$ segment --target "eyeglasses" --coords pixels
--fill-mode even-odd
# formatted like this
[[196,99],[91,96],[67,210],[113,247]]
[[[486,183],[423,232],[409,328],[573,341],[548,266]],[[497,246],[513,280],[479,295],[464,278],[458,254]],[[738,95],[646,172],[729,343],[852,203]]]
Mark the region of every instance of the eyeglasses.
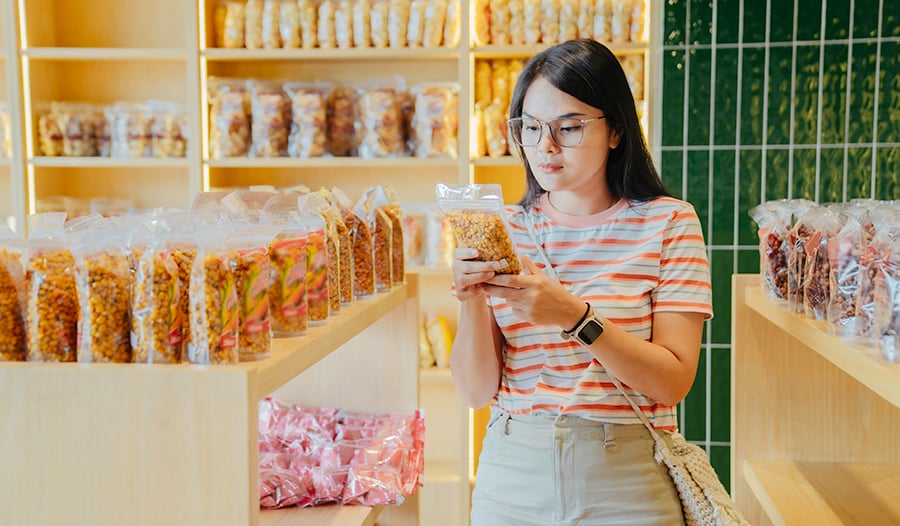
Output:
[[539,144],[543,135],[543,130],[545,126],[549,129],[550,135],[554,142],[561,147],[577,147],[583,142],[585,124],[597,120],[605,119],[606,115],[587,119],[561,118],[546,122],[537,119],[520,117],[507,120],[511,139],[518,145],[524,147],[533,147]]

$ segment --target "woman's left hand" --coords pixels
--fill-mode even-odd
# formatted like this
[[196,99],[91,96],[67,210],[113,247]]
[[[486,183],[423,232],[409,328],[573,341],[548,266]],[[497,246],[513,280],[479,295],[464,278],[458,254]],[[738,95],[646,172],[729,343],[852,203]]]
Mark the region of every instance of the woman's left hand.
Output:
[[520,275],[498,274],[484,283],[485,291],[492,296],[505,299],[518,319],[538,325],[556,325],[562,328],[569,328],[581,317],[585,309],[583,301],[572,294],[557,281],[546,274],[525,256],[521,256],[523,271]]

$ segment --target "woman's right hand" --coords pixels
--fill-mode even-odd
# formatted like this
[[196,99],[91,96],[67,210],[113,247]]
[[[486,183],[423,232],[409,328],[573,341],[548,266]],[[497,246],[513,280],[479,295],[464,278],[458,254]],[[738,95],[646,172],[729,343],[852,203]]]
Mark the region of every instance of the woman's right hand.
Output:
[[452,276],[457,299],[462,302],[485,296],[482,284],[494,277],[499,266],[499,262],[486,262],[473,260],[478,256],[478,250],[467,248],[458,248],[453,250]]

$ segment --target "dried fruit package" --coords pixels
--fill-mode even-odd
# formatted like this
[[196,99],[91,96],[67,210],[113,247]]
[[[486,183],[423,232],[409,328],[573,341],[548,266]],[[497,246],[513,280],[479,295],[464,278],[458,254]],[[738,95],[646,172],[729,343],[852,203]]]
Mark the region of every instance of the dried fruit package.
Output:
[[457,240],[457,246],[461,248],[475,248],[478,252],[477,261],[500,261],[504,266],[496,272],[510,274],[518,274],[521,270],[521,264],[510,237],[503,210],[502,191],[500,185],[492,184],[473,184],[462,186],[455,186],[438,183],[436,190],[436,196],[439,208],[445,213]]

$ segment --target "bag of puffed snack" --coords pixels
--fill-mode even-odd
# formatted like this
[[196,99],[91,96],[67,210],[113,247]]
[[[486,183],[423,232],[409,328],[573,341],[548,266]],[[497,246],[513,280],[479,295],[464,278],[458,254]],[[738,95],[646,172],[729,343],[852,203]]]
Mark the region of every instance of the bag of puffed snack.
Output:
[[308,323],[307,286],[307,229],[302,223],[297,212],[297,202],[294,196],[279,194],[272,197],[264,208],[267,218],[278,230],[268,249],[272,275],[269,289],[270,315],[273,337],[303,335],[307,330]]
[[299,217],[306,229],[307,243],[307,297],[309,326],[320,326],[327,325],[330,314],[329,277],[329,250],[327,238],[327,226],[325,220],[320,212],[306,209],[301,207],[298,211]]
[[335,315],[339,313],[341,304],[340,295],[340,253],[338,231],[336,224],[337,217],[328,199],[320,192],[297,196],[298,208],[306,213],[315,213],[321,216],[325,225],[325,238],[328,270],[327,274],[329,310],[330,315]]
[[26,328],[27,361],[48,362],[75,362],[77,355],[77,330],[79,301],[74,274],[75,264],[64,228],[66,214],[62,212],[51,212],[28,216],[28,229],[29,235],[25,253]]
[[230,232],[230,224],[207,227],[198,232],[198,251],[192,267],[189,295],[191,310],[191,339],[186,357],[188,362],[198,364],[236,364],[239,360],[238,335],[240,316],[240,306],[234,278],[234,258],[232,253],[222,248]]
[[511,239],[504,215],[501,186],[494,184],[471,184],[463,186],[455,186],[438,183],[436,189],[437,204],[444,213],[454,233],[459,248],[475,248],[478,252],[477,261],[499,261],[503,266],[497,273],[517,274],[523,269]]
[[331,192],[332,202],[340,208],[343,222],[347,229],[351,246],[352,284],[353,299],[366,299],[374,296],[375,290],[373,270],[374,266],[373,239],[366,217],[365,207],[357,207],[341,189],[333,188]]
[[25,248],[24,243],[4,222],[0,221],[0,361],[26,361],[25,302],[25,275],[22,263],[22,255]]

